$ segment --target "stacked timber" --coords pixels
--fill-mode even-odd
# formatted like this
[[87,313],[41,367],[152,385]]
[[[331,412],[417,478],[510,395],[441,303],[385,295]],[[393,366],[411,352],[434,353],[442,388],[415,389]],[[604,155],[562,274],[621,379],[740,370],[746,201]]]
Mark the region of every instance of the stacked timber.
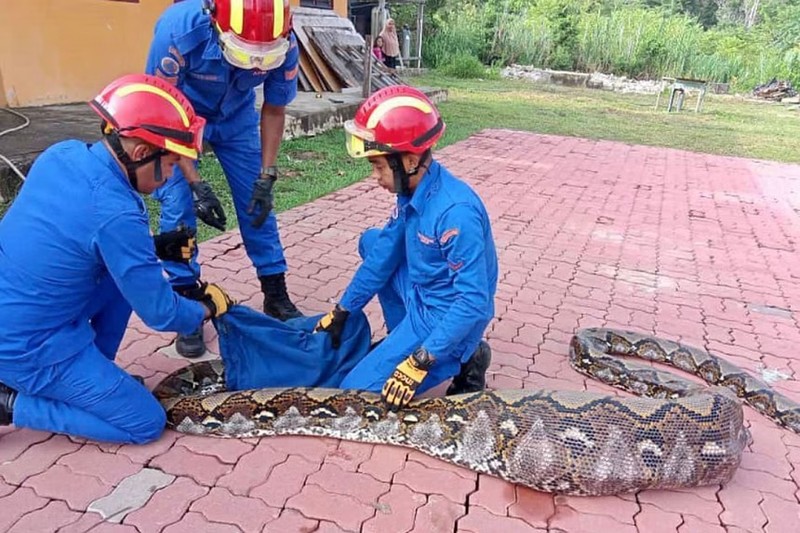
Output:
[[[293,9],[293,29],[296,35],[300,49],[299,88],[304,91],[315,92],[340,92],[345,88],[363,87],[366,54],[371,54],[363,37],[358,33],[350,20],[342,17],[331,10],[298,7]],[[405,83],[380,62],[373,59],[370,66],[371,91],[391,85],[401,85]]]

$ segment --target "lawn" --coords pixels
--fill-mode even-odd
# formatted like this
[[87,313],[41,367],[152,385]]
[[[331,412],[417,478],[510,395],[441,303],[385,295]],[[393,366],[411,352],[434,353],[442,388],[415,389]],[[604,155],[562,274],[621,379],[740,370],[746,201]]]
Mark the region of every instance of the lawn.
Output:
[[[458,80],[433,74],[411,80],[415,85],[448,88],[450,98],[440,106],[448,131],[439,146],[445,146],[459,141],[484,128],[506,128],[551,134],[620,141],[635,144],[663,146],[711,153],[800,163],[800,111],[785,106],[749,101],[738,97],[707,95],[702,113],[695,115],[693,98],[688,100],[683,112],[666,114],[663,97],[661,110],[654,110],[655,96],[615,93],[604,91],[563,87],[508,80]],[[364,178],[369,172],[367,162],[350,160],[345,152],[341,128],[311,138],[295,139],[283,143],[278,163],[283,175],[276,185],[276,209],[280,212],[315,199]],[[201,163],[201,174],[212,183],[225,206],[230,228],[235,227],[236,221],[224,178],[213,156],[206,156]],[[200,239],[205,239],[219,233],[201,224]]]

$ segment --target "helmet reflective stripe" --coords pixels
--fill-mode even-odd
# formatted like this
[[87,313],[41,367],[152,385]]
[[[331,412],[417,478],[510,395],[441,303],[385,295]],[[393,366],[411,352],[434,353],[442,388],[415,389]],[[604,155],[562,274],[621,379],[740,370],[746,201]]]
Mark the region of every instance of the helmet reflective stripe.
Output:
[[133,93],[140,92],[146,92],[158,95],[169,102],[177,111],[185,127],[190,127],[190,122],[188,116],[185,110],[173,96],[159,88],[142,83],[135,83],[121,87],[117,90],[116,94],[121,97],[127,96]]
[[399,107],[413,107],[427,114],[433,111],[430,105],[420,99],[410,96],[400,96],[386,100],[378,105],[369,117],[366,127],[369,129],[374,129],[386,113]]
[[196,150],[177,143],[170,139],[166,138],[164,140],[165,145],[164,148],[168,151],[187,157],[196,161],[198,154]]
[[242,34],[243,27],[244,11],[243,0],[231,0],[230,5],[230,26],[233,31],[238,34]]
[[284,27],[284,10],[285,0],[274,0],[273,31],[273,37],[276,38],[280,37],[282,35]]

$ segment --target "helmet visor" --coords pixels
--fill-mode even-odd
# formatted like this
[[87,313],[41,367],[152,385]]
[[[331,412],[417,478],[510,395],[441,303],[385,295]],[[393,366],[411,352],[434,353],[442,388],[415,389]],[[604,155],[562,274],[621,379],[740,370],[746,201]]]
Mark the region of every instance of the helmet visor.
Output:
[[280,67],[284,62],[290,46],[289,39],[282,38],[266,43],[253,43],[245,40],[231,32],[221,32],[220,37],[220,43],[223,55],[227,62],[237,68],[250,70],[255,69],[266,71]]
[[372,131],[360,127],[352,120],[347,120],[344,125],[346,147],[349,155],[354,158],[360,158],[384,155],[391,152],[391,147],[374,142],[374,135]]

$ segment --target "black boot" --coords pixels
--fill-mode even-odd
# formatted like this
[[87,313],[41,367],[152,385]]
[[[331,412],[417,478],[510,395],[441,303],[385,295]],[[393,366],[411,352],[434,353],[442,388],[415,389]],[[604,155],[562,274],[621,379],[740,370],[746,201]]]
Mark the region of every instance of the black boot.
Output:
[[10,425],[13,421],[13,409],[17,395],[17,391],[9,387],[4,384],[0,383],[0,426]]
[[[186,358],[191,359],[198,358],[205,354],[206,348],[204,341],[202,323],[199,328],[191,334],[185,335],[178,334],[176,341],[176,350],[178,354]],[[191,285],[177,285],[172,287],[174,291],[184,297],[195,300],[199,299],[200,284],[196,283]]]
[[446,391],[446,395],[452,395],[476,392],[484,390],[486,386],[486,374],[491,362],[491,350],[487,342],[481,341],[478,347],[467,362],[461,365],[460,373],[454,377],[452,382]]
[[287,291],[284,273],[282,273],[272,275],[259,277],[264,295],[264,304],[263,309],[265,314],[272,316],[282,321],[293,318],[298,318],[304,316],[291,301]]
[[176,350],[178,354],[186,358],[192,359],[200,357],[206,352],[206,347],[204,341],[203,331],[202,326],[194,332],[188,335],[181,335],[179,334],[176,340]]

